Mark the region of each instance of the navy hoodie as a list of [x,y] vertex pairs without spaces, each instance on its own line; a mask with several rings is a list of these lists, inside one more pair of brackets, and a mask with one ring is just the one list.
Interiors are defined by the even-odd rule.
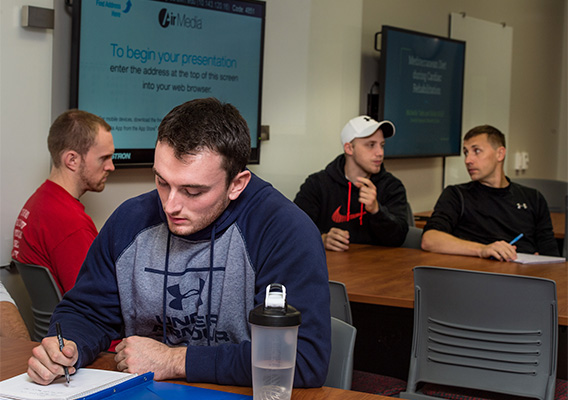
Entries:
[[358,201],[359,195],[359,189],[345,178],[345,155],[341,154],[329,164],[324,170],[310,175],[302,185],[294,201],[315,223],[322,234],[329,232],[334,227],[350,232],[350,243],[367,244],[390,246],[400,246],[404,241],[408,232],[406,191],[401,181],[386,171],[383,163],[379,173],[371,175],[370,179],[376,187],[379,206],[379,212],[373,215],[365,211],[364,206]]
[[[186,379],[191,382],[206,382],[251,386],[251,353],[249,311],[264,301],[266,285],[277,282],[286,285],[288,303],[301,311],[294,387],[319,387],[325,382],[331,348],[329,292],[325,253],[318,230],[305,214],[270,185],[254,175],[247,187],[213,224],[201,231],[186,237],[176,236],[169,231],[158,194],[156,190],[126,201],[111,216],[95,240],[80,271],[76,284],[66,295],[53,314],[52,321],[60,321],[66,338],[77,343],[79,353],[78,368],[90,364],[98,353],[108,348],[111,340],[134,335],[150,337],[172,346],[187,346],[186,363]],[[54,335],[53,323],[49,334]]]

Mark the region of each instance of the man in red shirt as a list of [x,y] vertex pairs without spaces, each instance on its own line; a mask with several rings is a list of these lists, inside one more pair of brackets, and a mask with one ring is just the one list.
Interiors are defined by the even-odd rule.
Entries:
[[90,246],[98,232],[92,220],[86,213],[79,199],[87,191],[99,192],[103,190],[109,173],[115,169],[112,160],[114,148],[110,125],[101,118],[88,112],[74,109],[65,112],[59,116],[51,126],[48,137],[48,147],[53,165],[49,177],[28,200],[20,212],[15,225],[12,258],[23,263],[45,266],[50,270],[62,294],[72,288]]

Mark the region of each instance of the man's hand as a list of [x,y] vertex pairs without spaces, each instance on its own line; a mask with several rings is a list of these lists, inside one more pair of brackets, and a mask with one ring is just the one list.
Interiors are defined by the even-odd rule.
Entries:
[[349,238],[350,236],[348,231],[337,228],[333,228],[326,234],[322,234],[322,239],[326,250],[337,251],[345,251],[349,249]]
[[423,250],[447,254],[451,254],[471,256],[476,256],[482,258],[493,258],[500,261],[511,261],[517,259],[516,247],[504,241],[497,241],[486,245],[481,243],[471,241],[458,238],[445,232],[432,229],[423,233],[421,245]]
[[353,183],[360,189],[359,196],[359,202],[365,205],[365,210],[371,214],[376,214],[379,210],[379,204],[377,200],[377,191],[375,186],[370,179],[362,177],[357,177],[357,182]]
[[510,244],[505,241],[497,241],[492,243],[482,246],[481,251],[479,256],[482,258],[490,258],[492,257],[500,261],[511,261],[517,259],[516,246]]
[[42,385],[47,385],[60,376],[64,375],[64,366],[68,367],[70,375],[76,372],[73,366],[77,362],[78,356],[77,345],[72,341],[64,340],[64,346],[62,350],[59,349],[59,345],[57,337],[45,337],[39,346],[35,347],[32,351],[32,355],[28,361],[28,374],[33,381]]
[[186,347],[170,347],[153,339],[137,336],[131,336],[122,340],[116,347],[117,352],[115,359],[118,371],[142,374],[150,371],[154,372],[154,380],[161,380],[183,378],[186,376],[185,369]]

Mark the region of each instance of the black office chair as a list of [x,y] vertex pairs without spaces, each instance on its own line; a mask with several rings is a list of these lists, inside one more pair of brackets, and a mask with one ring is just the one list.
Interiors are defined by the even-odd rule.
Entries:
[[[455,398],[468,395],[466,390],[475,390],[526,397],[548,400],[554,400],[557,368],[557,340],[558,319],[555,281],[527,276],[501,274],[436,267],[420,266],[414,269],[415,289],[414,332],[407,391],[400,393],[401,398],[415,400],[434,399],[438,397]],[[491,395],[477,396],[470,393],[471,398],[491,398]]]
[[31,300],[31,304],[34,320],[34,327],[32,336],[32,340],[41,341],[47,334],[49,328],[51,316],[56,306],[61,301],[62,296],[56,283],[50,272],[46,267],[36,265],[24,264],[12,259],[12,262],[16,267],[25,285]]

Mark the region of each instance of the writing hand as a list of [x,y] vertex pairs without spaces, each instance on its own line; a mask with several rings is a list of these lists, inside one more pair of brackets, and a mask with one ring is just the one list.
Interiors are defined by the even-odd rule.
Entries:
[[77,362],[78,356],[77,345],[72,341],[68,340],[64,340],[64,347],[60,350],[57,337],[53,336],[44,338],[40,344],[32,350],[32,355],[28,361],[28,368],[27,372],[31,379],[35,382],[42,385],[47,385],[60,376],[64,375],[64,367],[68,367],[69,373],[74,374],[76,369],[72,366]]
[[365,206],[366,211],[372,214],[376,214],[379,210],[379,204],[377,200],[377,191],[375,186],[370,179],[362,177],[358,177],[356,182],[353,184],[360,189],[359,194],[359,202]]
[[150,371],[154,372],[154,380],[160,380],[181,378],[185,378],[185,360],[187,349],[186,347],[170,347],[153,339],[139,336],[131,336],[122,340],[116,347],[117,353],[115,357],[117,364],[117,369],[123,372],[143,374]]
[[349,240],[350,236],[348,231],[337,228],[333,228],[326,234],[322,234],[322,239],[326,250],[337,251],[345,251],[349,249]]
[[481,248],[481,252],[480,257],[485,258],[490,258],[492,257],[500,261],[511,261],[517,259],[516,247],[504,241],[497,241],[486,245]]

